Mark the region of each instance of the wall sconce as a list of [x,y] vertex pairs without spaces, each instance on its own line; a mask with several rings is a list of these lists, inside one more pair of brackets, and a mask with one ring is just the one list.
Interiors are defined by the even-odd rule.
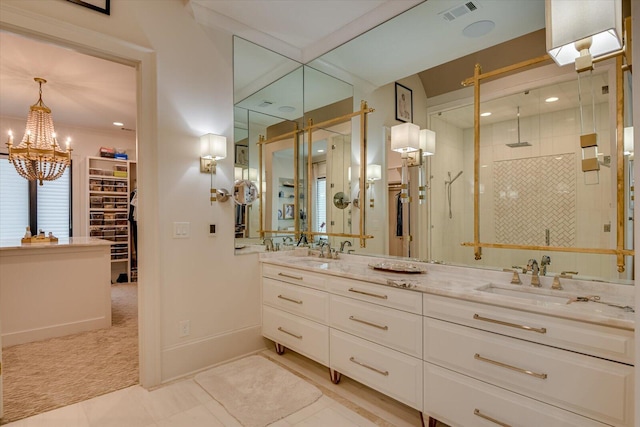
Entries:
[[225,159],[227,155],[226,144],[226,137],[209,133],[201,136],[201,146],[203,147],[204,153],[200,159],[200,169],[201,173],[216,174],[216,164],[218,160]]
[[[420,132],[420,142],[421,160],[425,157],[435,155],[436,147],[436,135],[434,131],[427,129],[422,129]],[[427,186],[426,181],[426,166],[424,161],[421,161],[419,167],[419,175],[418,194],[419,204],[425,203]]]
[[253,168],[246,168],[248,169],[243,169],[242,174],[242,179],[248,180],[253,182],[257,182],[258,174],[258,173],[257,169]]
[[226,158],[226,137],[209,133],[201,136],[201,144],[204,153],[200,159],[200,169],[201,173],[208,173],[211,177],[210,202],[226,202],[229,198],[229,194],[228,190],[215,188],[214,183],[214,175],[216,172],[217,161]]
[[408,165],[409,153],[419,152],[420,148],[420,127],[411,123],[404,123],[402,124],[391,127],[391,150],[401,153],[402,161],[401,188],[400,198],[402,203],[409,203],[410,201],[408,191]]
[[370,207],[373,208],[374,206],[374,187],[373,185],[374,181],[379,180],[382,178],[381,174],[382,170],[381,165],[377,164],[372,164],[367,166],[367,182],[366,186],[369,191],[369,195]]
[[622,48],[621,38],[622,14],[622,0],[592,1],[556,0],[545,0],[546,33],[546,46],[549,54],[557,64],[561,66],[575,62],[576,70],[579,72],[591,69],[594,58],[613,52]]

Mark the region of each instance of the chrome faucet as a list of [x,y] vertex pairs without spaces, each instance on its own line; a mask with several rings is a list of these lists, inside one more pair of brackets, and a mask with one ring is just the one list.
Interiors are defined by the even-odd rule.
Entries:
[[291,236],[284,236],[282,240],[282,245],[289,245],[293,246],[294,242]]
[[550,265],[551,261],[550,262],[550,257],[546,255],[543,255],[541,258],[540,266],[541,270],[541,275],[545,276],[547,272],[547,266]]
[[340,252],[344,253],[344,249],[345,245],[348,245],[350,248],[352,245],[352,244],[349,240],[345,240],[341,242],[340,247]]
[[265,238],[263,241],[263,243],[266,247],[266,251],[274,251],[274,249],[273,240],[270,238]]
[[531,286],[535,287],[539,287],[541,286],[539,278],[539,269],[537,261],[534,259],[530,259],[527,264],[527,270],[532,272]]
[[331,247],[329,242],[324,240],[320,241],[320,252],[319,256],[320,258],[324,258],[325,257],[324,250],[325,246],[328,247],[328,252],[330,257],[331,255]]

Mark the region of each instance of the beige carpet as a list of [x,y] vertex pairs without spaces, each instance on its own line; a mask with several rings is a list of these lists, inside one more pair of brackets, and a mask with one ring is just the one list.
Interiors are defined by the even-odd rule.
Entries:
[[125,283],[112,285],[112,327],[77,334],[3,348],[4,416],[0,421],[3,424],[84,400],[133,385],[138,383],[137,285]]
[[195,381],[202,387],[245,427],[263,427],[289,415],[309,405],[318,399],[323,395],[320,390],[292,373],[261,356],[251,356],[212,369],[196,375]]

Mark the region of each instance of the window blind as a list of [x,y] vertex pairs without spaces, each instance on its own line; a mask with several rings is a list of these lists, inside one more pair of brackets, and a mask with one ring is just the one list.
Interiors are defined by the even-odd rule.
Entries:
[[37,220],[38,228],[44,230],[46,235],[51,231],[55,237],[69,238],[70,212],[70,171],[68,167],[62,176],[56,180],[52,181],[45,181],[43,186],[37,186]]
[[327,232],[326,217],[326,178],[317,178],[315,188],[316,201],[315,206],[315,216],[317,219],[315,226],[317,232]]
[[0,157],[0,240],[20,238],[24,236],[26,228],[29,224],[29,196],[28,181],[20,176],[16,171],[14,167],[8,160],[5,154]]

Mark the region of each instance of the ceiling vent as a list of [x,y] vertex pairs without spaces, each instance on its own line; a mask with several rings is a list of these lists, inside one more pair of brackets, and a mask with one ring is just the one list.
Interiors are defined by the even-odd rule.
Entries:
[[463,5],[456,6],[445,11],[439,14],[448,22],[450,22],[467,14],[476,11],[479,7],[477,1],[469,1],[462,4]]

